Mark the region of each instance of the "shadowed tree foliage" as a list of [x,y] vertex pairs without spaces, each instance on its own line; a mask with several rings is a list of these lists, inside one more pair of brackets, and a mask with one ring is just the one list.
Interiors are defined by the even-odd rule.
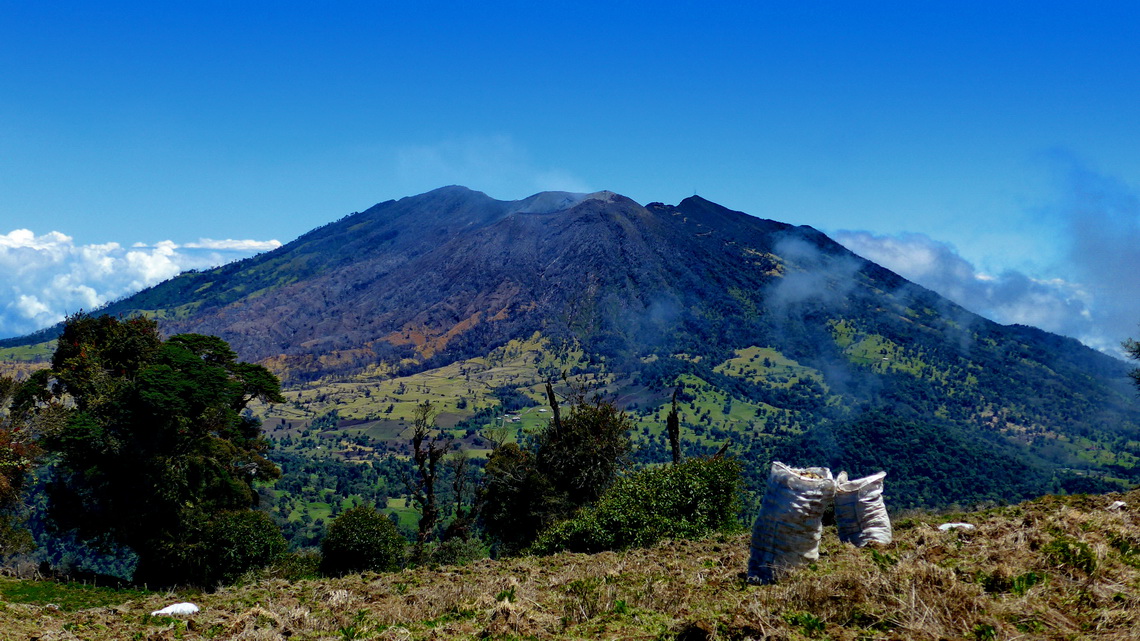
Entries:
[[399,568],[404,559],[405,541],[389,518],[370,505],[362,505],[347,510],[333,520],[321,544],[322,550],[321,571],[328,575],[337,576],[353,572],[372,571],[392,571]]
[[534,450],[538,466],[548,478],[565,512],[595,501],[614,482],[631,449],[631,444],[628,434],[632,426],[631,419],[611,401],[597,397],[589,398],[585,390],[573,390],[568,414],[551,423],[534,438]]
[[[238,362],[226,342],[216,337],[191,334],[177,335],[163,342],[155,322],[141,317],[126,320],[77,314],[66,322],[49,370],[24,395],[23,406],[41,414],[64,412],[65,420],[43,432],[42,444],[54,461],[53,478],[48,487],[50,519],[60,531],[74,530],[80,537],[96,544],[125,544],[140,556],[134,580],[156,584],[209,581],[240,574],[242,564],[229,561],[218,572],[202,565],[218,536],[229,536],[238,523],[242,531],[258,530],[267,550],[277,547],[268,519],[247,519],[233,515],[257,505],[253,482],[278,477],[280,470],[263,456],[268,448],[258,421],[243,412],[251,401],[282,402],[277,378],[261,366]],[[252,550],[246,556],[251,564],[264,556]]]
[[538,468],[533,450],[521,448],[517,443],[505,443],[492,453],[486,465],[482,495],[481,519],[487,533],[498,542],[501,551],[509,554],[520,550],[528,545],[538,533],[553,521],[553,516],[558,513],[555,507],[555,492],[548,478]]
[[631,420],[613,402],[596,397],[590,398],[583,389],[573,389],[569,411],[563,415],[551,391],[547,389],[552,401],[553,417],[548,425],[524,445],[508,443],[496,449],[489,458],[485,470],[485,486],[483,490],[482,521],[489,534],[499,542],[503,552],[511,553],[521,550],[534,541],[539,532],[556,522],[569,517],[579,507],[593,503],[613,484],[631,449],[629,434]]
[[13,379],[0,376],[0,558],[30,549],[32,542],[30,532],[19,526],[22,503],[22,491],[29,472],[34,464],[38,450],[32,438],[32,430],[18,411],[9,410],[10,404],[17,395],[19,384]]

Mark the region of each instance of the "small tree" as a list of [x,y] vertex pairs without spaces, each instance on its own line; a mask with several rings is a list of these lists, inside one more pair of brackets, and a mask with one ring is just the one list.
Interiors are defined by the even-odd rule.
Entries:
[[[1140,360],[1140,343],[1132,339],[1127,339],[1121,344],[1129,358],[1136,360]],[[1140,368],[1135,368],[1128,373],[1136,385],[1140,388]]]
[[671,450],[673,465],[679,465],[682,460],[680,445],[680,432],[679,415],[677,409],[677,397],[680,387],[673,391],[671,410],[667,417],[667,431]]
[[331,522],[321,544],[322,552],[321,571],[327,575],[338,576],[352,572],[373,571],[392,571],[400,568],[403,560],[406,543],[390,519],[370,505],[362,505],[347,510]]
[[474,500],[472,488],[473,482],[470,469],[470,454],[465,450],[459,450],[450,457],[446,464],[452,475],[452,489],[454,497],[453,517],[445,532],[444,538],[448,540],[455,539],[466,542],[470,536],[472,525],[477,513],[478,507]]
[[537,465],[549,479],[561,502],[565,504],[567,513],[575,508],[595,501],[615,480],[632,447],[628,434],[633,425],[629,417],[612,402],[596,395],[591,398],[584,389],[574,389],[571,397],[572,403],[567,416],[561,419],[556,411],[555,419],[536,436],[534,445]]

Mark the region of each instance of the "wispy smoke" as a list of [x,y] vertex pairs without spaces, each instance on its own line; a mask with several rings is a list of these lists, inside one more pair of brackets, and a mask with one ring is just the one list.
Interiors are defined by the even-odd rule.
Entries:
[[834,234],[835,239],[856,253],[997,322],[1026,324],[1076,338],[1091,347],[1120,356],[1120,342],[1126,338],[1140,336],[1140,214],[1139,191],[1116,178],[1097,173],[1063,152],[1055,156],[1062,192],[1059,202],[1042,213],[1060,227],[1068,261],[1055,269],[1066,274],[1065,278],[1035,278],[1014,270],[994,275],[981,272],[950,245],[919,234],[884,236],[862,231],[844,231]]
[[409,193],[418,193],[449,184],[457,184],[484,191],[493,197],[503,199],[521,198],[540,191],[594,192],[584,181],[563,170],[542,166],[521,146],[508,136],[470,136],[431,144],[405,147],[397,153],[397,176]]
[[861,266],[859,261],[849,256],[837,256],[825,254],[809,242],[799,238],[792,237],[779,241],[773,251],[787,262],[789,269],[770,292],[768,302],[774,311],[780,312],[789,306],[810,301],[825,304],[832,304],[843,300],[855,283],[854,276]]
[[63,319],[65,315],[83,309],[91,310],[105,303],[162,281],[186,270],[208,268],[280,246],[279,241],[225,240],[204,239],[183,245],[166,240],[153,245],[136,244],[127,250],[117,243],[77,245],[71,237],[56,231],[38,236],[29,230],[19,229],[6,234],[0,234],[0,302],[0,337],[20,335],[48,326]]

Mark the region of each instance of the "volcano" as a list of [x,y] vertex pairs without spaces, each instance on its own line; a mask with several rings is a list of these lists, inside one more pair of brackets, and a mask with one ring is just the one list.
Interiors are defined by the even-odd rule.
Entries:
[[[453,186],[379,204],[314,230],[270,252],[207,271],[188,272],[102,309],[108,314],[146,314],[158,319],[163,332],[216,334],[228,341],[243,359],[265,363],[293,386],[381,369],[395,376],[430,371],[487,354],[515,340],[538,336],[555,345],[574,345],[592,363],[604,363],[617,392],[640,389],[637,398],[659,407],[675,388],[690,408],[689,425],[714,437],[735,437],[754,458],[808,451],[843,462],[863,455],[853,440],[871,438],[870,447],[902,458],[923,439],[944,449],[942,458],[1018,454],[1044,484],[1065,482],[1076,488],[1140,480],[1140,418],[1126,364],[1068,339],[1029,327],[993,323],[849,251],[818,230],[755,217],[694,196],[673,205],[653,202],[643,205],[613,192],[544,192],[518,201],[502,201],[463,187]],[[717,417],[691,399],[710,392],[724,408]],[[50,331],[2,344],[30,344],[51,338]],[[756,417],[745,420],[732,404],[745,404]]]

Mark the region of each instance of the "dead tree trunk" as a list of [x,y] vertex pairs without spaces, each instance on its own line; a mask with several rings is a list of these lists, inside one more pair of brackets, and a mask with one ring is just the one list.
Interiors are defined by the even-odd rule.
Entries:
[[413,443],[413,457],[418,478],[413,482],[409,481],[409,489],[413,500],[419,508],[421,513],[413,555],[415,564],[421,564],[425,561],[427,544],[431,539],[439,519],[439,508],[436,501],[435,486],[438,476],[440,459],[451,449],[452,439],[439,434],[431,436],[430,431],[434,429],[435,409],[430,403],[426,402],[417,407],[414,414]]
[[670,412],[667,417],[667,428],[672,454],[673,463],[678,466],[681,462],[679,419],[677,411],[677,396],[679,388],[674,390],[672,398],[672,407]]

